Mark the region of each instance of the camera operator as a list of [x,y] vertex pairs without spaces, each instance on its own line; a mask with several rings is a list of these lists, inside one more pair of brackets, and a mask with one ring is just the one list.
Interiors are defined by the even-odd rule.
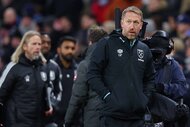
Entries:
[[[170,54],[173,49],[174,42],[170,39],[168,33],[164,32],[166,31],[158,30],[149,38],[144,41],[149,47],[151,50],[153,57],[153,61],[156,71],[155,81],[155,85],[157,92],[164,95],[177,102],[181,99],[186,92],[188,87],[185,77],[177,61],[172,58],[167,56],[169,54]],[[173,127],[173,123],[164,123],[164,127]]]

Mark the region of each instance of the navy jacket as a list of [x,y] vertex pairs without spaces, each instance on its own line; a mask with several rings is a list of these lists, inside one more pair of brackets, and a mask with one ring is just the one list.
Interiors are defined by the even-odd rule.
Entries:
[[156,70],[155,83],[156,85],[160,85],[163,84],[164,86],[164,94],[170,98],[174,100],[176,100],[183,97],[183,95],[187,92],[188,86],[186,82],[186,79],[180,66],[178,62],[172,58],[166,58],[165,62],[162,63],[164,64],[156,65],[155,66]]

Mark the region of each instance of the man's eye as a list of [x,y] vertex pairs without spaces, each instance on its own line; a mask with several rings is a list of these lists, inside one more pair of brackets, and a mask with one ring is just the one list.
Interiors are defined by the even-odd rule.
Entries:
[[134,24],[137,25],[140,23],[138,21],[134,21]]
[[132,21],[128,20],[126,22],[127,24],[131,24]]

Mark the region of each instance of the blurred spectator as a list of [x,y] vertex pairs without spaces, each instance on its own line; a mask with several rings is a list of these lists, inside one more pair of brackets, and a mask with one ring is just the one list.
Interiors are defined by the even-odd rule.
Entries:
[[150,37],[155,30],[156,30],[156,26],[154,20],[153,21],[150,17],[149,19],[144,19],[144,21],[148,23],[146,29],[145,37]]
[[88,40],[87,38],[88,30],[91,26],[96,25],[96,21],[94,16],[92,14],[88,13],[83,13],[82,17],[81,15],[80,24],[80,29],[77,34],[76,37],[78,40],[76,47],[75,57],[76,57],[77,62],[78,64],[81,60],[82,55],[86,49],[88,45]]
[[20,43],[22,35],[21,34],[18,30],[13,33],[9,35],[10,39],[8,43],[9,44],[5,44],[1,47],[3,47],[3,52],[4,52],[2,56],[2,60],[3,60],[5,65],[9,63],[10,62],[10,58],[12,54],[18,46]]
[[186,14],[182,14],[178,16],[177,19],[177,32],[178,36],[182,39],[185,39],[186,35],[186,33],[190,28],[190,16]]
[[180,38],[174,37],[176,38],[172,38],[172,39],[174,42],[174,49],[171,54],[172,55],[174,56],[176,54],[180,55],[178,53],[184,52],[185,48],[185,44],[183,42]]
[[94,16],[95,14],[96,19],[99,24],[102,24],[104,21],[109,20],[114,20],[114,11],[116,7],[118,7],[122,10],[128,6],[136,6],[140,8],[142,5],[141,1],[137,0],[92,0],[91,7],[91,11]]
[[34,22],[31,16],[27,14],[23,16],[19,25],[19,31],[20,31],[22,35],[26,32],[30,30],[36,30],[37,27],[36,22]]
[[[190,0],[182,0],[181,8],[180,9],[180,13],[184,13],[188,11],[190,6]],[[177,1],[178,0],[176,0],[176,1]]]
[[69,18],[72,25],[75,31],[76,30],[79,28],[79,22],[80,16],[84,6],[83,0],[50,0],[47,2],[49,2],[46,9],[47,14],[51,14],[57,16],[57,17],[61,17],[64,16]]
[[103,29],[109,34],[115,29],[115,22],[112,20],[106,20],[108,21],[104,21],[102,25]]
[[50,34],[50,36],[52,40],[52,48],[51,50],[54,55],[56,52],[56,47],[58,46],[57,44],[60,39],[61,38],[65,36],[73,36],[75,35],[75,31],[73,31],[73,26],[69,18],[70,17],[63,16],[61,17],[57,17],[53,22],[52,26],[53,28]]
[[5,28],[9,31],[7,32],[11,32],[15,31],[18,25],[18,19],[17,14],[15,9],[11,7],[10,7],[6,9],[3,14],[3,23],[2,24],[4,27]]

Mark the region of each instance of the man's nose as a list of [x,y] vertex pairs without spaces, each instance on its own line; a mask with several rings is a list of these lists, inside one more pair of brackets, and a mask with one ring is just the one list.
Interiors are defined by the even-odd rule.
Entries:
[[130,29],[134,29],[134,23],[132,22],[129,26]]

